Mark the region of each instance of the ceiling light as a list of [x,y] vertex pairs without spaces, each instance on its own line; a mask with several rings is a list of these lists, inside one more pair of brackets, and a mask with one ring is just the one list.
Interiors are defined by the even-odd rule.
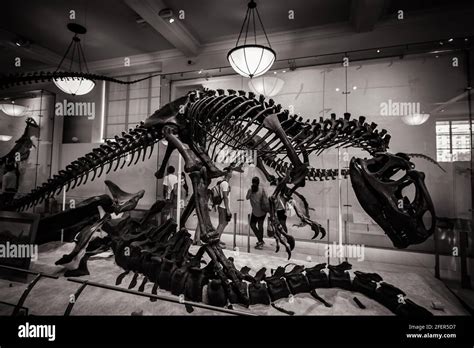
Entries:
[[32,43],[29,40],[22,38],[17,38],[14,43],[18,47],[27,47]]
[[375,52],[380,53],[380,49],[376,49],[378,50]]
[[356,90],[357,88],[357,86],[353,86],[353,90]]
[[6,114],[10,116],[20,117],[24,115],[27,112],[28,108],[24,106],[16,104],[13,100],[11,103],[8,103],[0,104],[0,110],[1,110]]
[[402,116],[402,120],[405,124],[410,125],[420,125],[424,123],[429,119],[430,115],[431,114],[425,114],[415,113],[417,114],[413,114]]
[[13,136],[5,135],[0,135],[0,141],[5,141],[3,142],[10,141],[12,137]]
[[160,10],[158,14],[163,20],[167,20],[169,23],[173,23],[174,21],[173,16],[173,12],[171,9],[167,8]]
[[450,42],[454,41],[453,40],[453,38],[451,38],[447,41]]
[[[254,0],[250,0],[241,30],[236,43],[236,46],[228,52],[227,58],[233,69],[239,74],[245,77],[253,78],[264,74],[271,68],[276,58],[276,53],[271,47],[270,43]],[[268,46],[257,44],[256,27],[255,14],[256,14],[265,36]],[[249,28],[251,21],[253,24],[253,29],[254,43],[251,44],[247,42]],[[244,27],[246,27],[244,43],[241,45],[238,44],[243,33]]]
[[338,88],[336,88],[335,91],[338,92],[341,90]]
[[282,79],[275,77],[262,76],[257,78],[251,79],[248,84],[251,91],[257,94],[261,94],[267,97],[272,97],[278,94],[282,89],[284,85],[284,81]]
[[[56,71],[56,72],[60,71],[61,67],[72,47],[69,70],[66,71],[71,73],[75,53],[77,50],[79,68],[79,72],[82,73],[82,64],[84,65],[87,73],[89,72],[78,34],[84,34],[87,32],[86,28],[76,23],[68,23],[67,28],[75,34],[62,59]],[[95,82],[91,80],[82,77],[66,76],[63,78],[57,78],[53,79],[54,84],[65,93],[73,95],[83,95],[88,93],[95,87]]]

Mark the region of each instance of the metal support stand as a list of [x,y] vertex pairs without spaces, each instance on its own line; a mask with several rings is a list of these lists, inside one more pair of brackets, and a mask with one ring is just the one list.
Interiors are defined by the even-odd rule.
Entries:
[[78,288],[74,295],[74,301],[69,303],[65,311],[64,316],[69,316],[77,300],[83,291],[87,286],[88,285],[88,281],[86,279],[83,284]]
[[32,274],[36,275],[34,279],[30,282],[22,294],[20,298],[13,311],[12,316],[18,316],[27,298],[33,288],[43,276],[44,277],[54,279],[58,279],[58,276],[51,275],[40,272],[36,272],[24,269],[13,267],[2,265],[0,265],[0,268],[16,271],[21,273],[25,273]]

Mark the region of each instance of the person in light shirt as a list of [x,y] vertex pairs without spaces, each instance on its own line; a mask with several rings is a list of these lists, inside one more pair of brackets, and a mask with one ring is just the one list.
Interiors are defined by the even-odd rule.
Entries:
[[176,169],[172,166],[167,167],[167,174],[163,180],[163,196],[166,202],[166,206],[163,209],[163,214],[162,223],[163,223],[170,218],[176,218],[175,215],[177,200],[177,192],[176,194],[177,189],[178,177],[174,174]]
[[[229,182],[232,177],[232,171],[227,169],[223,180],[219,184],[220,190],[222,197],[222,202],[218,206],[218,220],[219,222],[216,231],[220,239],[225,228],[231,220],[232,214],[229,204],[230,200],[230,194],[231,188]],[[220,247],[225,248],[226,246],[224,242],[220,241]]]

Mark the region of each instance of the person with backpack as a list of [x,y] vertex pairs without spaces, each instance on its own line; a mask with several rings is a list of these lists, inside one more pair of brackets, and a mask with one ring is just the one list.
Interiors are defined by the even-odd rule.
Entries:
[[268,197],[264,188],[259,186],[260,181],[258,177],[253,177],[252,184],[247,193],[246,198],[248,200],[250,200],[252,211],[250,221],[250,226],[255,235],[257,239],[257,242],[254,249],[262,250],[265,243],[263,239],[264,230],[263,225],[266,215],[269,210],[269,204]]
[[[232,215],[229,204],[230,200],[230,190],[231,190],[229,182],[232,177],[232,171],[230,170],[226,170],[224,178],[220,181],[218,181],[215,187],[211,191],[213,203],[215,205],[217,205],[218,213],[218,225],[216,231],[220,239],[223,232],[225,228],[231,220]],[[223,250],[226,246],[224,242],[220,241],[219,243]]]

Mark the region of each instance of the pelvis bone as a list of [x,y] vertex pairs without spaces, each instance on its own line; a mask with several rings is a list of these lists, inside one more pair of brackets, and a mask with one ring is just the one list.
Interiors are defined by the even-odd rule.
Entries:
[[[414,169],[414,165],[406,154],[400,153],[395,154],[381,153],[368,160],[357,158],[352,159],[350,165],[350,177],[356,195],[362,207],[381,227],[397,248],[405,248],[410,245],[422,243],[433,234],[435,227],[435,213],[433,204],[424,182],[425,174]],[[411,200],[405,193],[409,187],[415,190],[414,195]],[[404,175],[400,177],[400,172],[404,172]]]

